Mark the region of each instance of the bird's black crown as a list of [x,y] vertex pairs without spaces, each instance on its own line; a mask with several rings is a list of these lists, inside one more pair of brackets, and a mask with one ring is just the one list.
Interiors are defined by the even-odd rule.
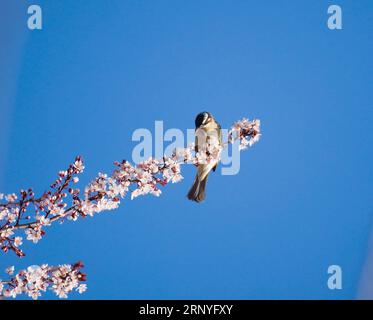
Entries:
[[202,112],[198,114],[195,120],[195,127],[198,128],[202,125],[204,121],[210,117],[210,116],[209,112]]

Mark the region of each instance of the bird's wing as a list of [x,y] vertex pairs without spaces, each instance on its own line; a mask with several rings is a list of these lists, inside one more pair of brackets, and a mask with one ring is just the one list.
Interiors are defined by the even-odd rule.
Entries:
[[207,164],[203,164],[198,166],[197,176],[198,176],[199,181],[203,181],[208,175],[215,165],[214,163],[211,163]]
[[197,154],[198,150],[198,137],[199,136],[195,135],[195,151]]
[[[217,126],[219,131],[219,135],[218,137],[220,146],[222,143],[222,134],[221,127],[219,123],[217,123]],[[215,172],[218,164],[217,162],[216,165],[212,168],[213,172]]]

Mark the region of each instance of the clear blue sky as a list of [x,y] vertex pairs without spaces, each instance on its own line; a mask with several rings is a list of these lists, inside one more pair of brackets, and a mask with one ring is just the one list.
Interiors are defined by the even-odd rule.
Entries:
[[[81,186],[101,171],[111,173],[113,160],[129,159],[135,143],[130,140],[133,130],[140,127],[152,129],[156,120],[164,120],[166,128],[191,128],[197,113],[203,110],[211,111],[225,128],[241,117],[261,118],[263,139],[250,150],[242,153],[240,174],[233,176],[212,175],[209,181],[206,201],[198,205],[187,200],[185,196],[194,176],[194,167],[183,168],[185,182],[168,186],[159,199],[151,196],[124,200],[120,209],[91,218],[48,228],[46,237],[37,245],[28,242],[25,246],[27,257],[21,260],[9,254],[1,256],[0,268],[13,264],[18,268],[41,263],[57,264],[84,260],[88,276],[88,292],[71,298],[158,298],[214,298],[218,299],[283,298],[354,299],[367,251],[372,222],[373,142],[373,62],[373,1],[161,1],[74,1],[7,1],[2,3],[0,25],[0,120],[0,191],[7,193],[31,186],[40,194],[77,153],[85,157],[86,167]],[[26,25],[28,4],[40,4],[43,10],[43,31],[29,31]],[[327,6],[338,3],[343,8],[343,30],[332,31],[327,28]],[[336,263],[343,268],[343,290],[332,291],[327,288],[327,267]]]

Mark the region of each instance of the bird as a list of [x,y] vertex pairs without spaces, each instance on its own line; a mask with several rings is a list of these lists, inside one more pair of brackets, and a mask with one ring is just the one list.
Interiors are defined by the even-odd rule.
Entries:
[[[221,126],[215,119],[210,112],[205,111],[200,113],[196,116],[195,123],[195,153],[204,148],[215,139],[215,140],[220,146],[222,142],[221,131]],[[209,174],[211,170],[215,171],[218,164],[218,160],[205,164],[199,164],[197,168],[197,173],[193,184],[187,195],[188,199],[194,201],[198,203],[203,201],[205,198],[205,191],[207,179]]]

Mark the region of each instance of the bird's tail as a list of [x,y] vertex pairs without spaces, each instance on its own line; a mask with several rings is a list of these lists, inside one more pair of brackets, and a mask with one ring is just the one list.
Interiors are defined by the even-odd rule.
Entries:
[[197,174],[195,179],[193,185],[189,191],[187,196],[189,200],[200,202],[204,200],[205,198],[205,189],[207,180],[207,176],[202,180],[199,179],[198,174]]

